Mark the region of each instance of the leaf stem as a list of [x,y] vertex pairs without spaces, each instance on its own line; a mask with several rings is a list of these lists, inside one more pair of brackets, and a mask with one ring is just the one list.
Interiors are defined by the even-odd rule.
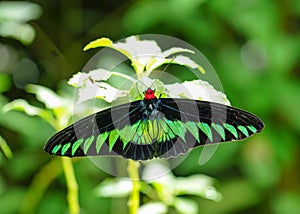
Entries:
[[132,182],[133,188],[132,186],[132,191],[128,202],[129,214],[137,214],[140,202],[140,188],[139,171],[138,172],[140,164],[141,163],[131,160],[129,160],[127,169],[128,173],[129,176]]
[[53,180],[60,174],[62,169],[61,168],[60,159],[58,158],[54,158],[41,168],[34,176],[30,184],[26,193],[23,201],[21,204],[20,209],[20,213],[25,214],[31,213],[35,213],[36,212],[36,208],[40,200],[46,191],[46,190]]
[[3,152],[5,156],[9,159],[13,158],[13,154],[9,146],[5,140],[6,139],[2,138],[1,134],[0,136],[0,148]]
[[66,180],[68,192],[67,199],[69,207],[69,210],[70,214],[78,214],[80,210],[80,207],[78,201],[78,184],[77,184],[71,159],[66,157],[62,157],[62,165]]

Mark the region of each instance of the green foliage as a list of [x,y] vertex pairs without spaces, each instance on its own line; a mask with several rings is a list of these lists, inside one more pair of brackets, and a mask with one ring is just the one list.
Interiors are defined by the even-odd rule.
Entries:
[[[200,175],[194,175],[187,177],[176,177],[171,173],[169,173],[170,169],[164,164],[158,161],[154,161],[147,165],[142,176],[145,180],[141,184],[140,190],[145,196],[145,201],[150,201],[141,206],[139,212],[144,213],[150,213],[154,210],[161,210],[157,213],[167,213],[168,207],[173,207],[180,213],[199,213],[198,208],[196,203],[189,198],[184,198],[188,195],[192,195],[216,201],[220,201],[222,197],[220,193],[216,191],[215,187],[213,186],[214,180],[208,176]],[[129,196],[133,187],[132,182],[125,178],[114,179],[108,178],[95,188],[95,194],[100,197],[112,197],[117,198]],[[154,174],[156,173],[162,173],[162,175]]]
[[41,16],[42,10],[40,6],[36,4],[28,2],[14,2],[4,1],[0,3],[0,35],[4,37],[9,37],[18,40],[24,44],[30,44],[33,40],[35,36],[35,30],[31,25],[25,22],[37,19]]
[[[300,131],[299,90],[299,65],[300,51],[299,34],[300,4],[297,0],[279,1],[242,1],[236,0],[214,1],[193,0],[185,1],[174,0],[162,1],[104,1],[92,3],[77,1],[73,4],[63,0],[58,3],[51,1],[40,1],[38,11],[43,9],[43,15],[38,19],[40,12],[21,12],[11,6],[4,6],[1,1],[0,24],[1,31],[0,48],[0,101],[1,107],[13,99],[22,99],[32,106],[44,109],[45,105],[16,87],[15,80],[15,66],[24,58],[30,59],[41,72],[37,83],[53,89],[63,90],[58,86],[61,79],[67,79],[84,66],[88,58],[94,54],[94,49],[82,54],[79,50],[92,38],[109,37],[115,40],[134,34],[151,33],[166,34],[180,38],[192,44],[203,52],[212,63],[233,106],[237,106],[255,113],[263,118],[267,128],[260,134],[238,144],[220,145],[215,154],[205,165],[199,167],[199,157],[204,148],[193,150],[184,161],[173,170],[174,176],[187,178],[195,174],[206,174],[218,179],[218,189],[223,196],[223,200],[217,202],[190,196],[198,205],[199,213],[217,214],[234,213],[299,213],[299,135]],[[9,159],[0,151],[0,213],[17,213],[21,210],[16,204],[25,203],[36,206],[36,213],[58,213],[67,212],[65,180],[61,176],[60,162],[47,168],[48,155],[41,153],[46,140],[55,132],[54,128],[38,116],[28,116],[18,111],[10,111],[6,113],[0,112],[0,133],[13,153],[13,158]],[[80,189],[79,194],[80,205],[83,213],[123,213],[127,210],[126,199],[97,198],[92,192],[99,182],[108,178],[107,174],[98,170],[87,160],[80,160],[74,165]],[[36,180],[38,188],[47,178],[50,182],[42,199],[36,205],[34,197],[27,200],[28,184],[35,180],[37,171],[46,176]],[[145,201],[154,210],[166,211],[166,206],[154,200],[153,202]],[[14,21],[19,28],[5,27],[11,25],[12,16],[27,17]],[[24,84],[30,82],[25,70],[20,76]],[[21,29],[20,24],[28,27],[23,34],[15,29]],[[132,95],[131,100],[138,99],[133,89]],[[56,178],[50,181],[50,175]]]

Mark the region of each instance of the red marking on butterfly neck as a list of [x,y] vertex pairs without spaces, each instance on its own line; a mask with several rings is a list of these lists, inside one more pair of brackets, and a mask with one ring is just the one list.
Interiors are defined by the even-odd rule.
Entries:
[[156,98],[155,93],[155,91],[151,89],[148,89],[146,90],[144,96],[145,94],[144,99],[147,100],[151,100]]

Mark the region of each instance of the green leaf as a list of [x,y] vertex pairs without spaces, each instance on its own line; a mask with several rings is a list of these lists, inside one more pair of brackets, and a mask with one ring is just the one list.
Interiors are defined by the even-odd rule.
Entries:
[[225,94],[219,91],[218,91],[211,85],[208,82],[200,80],[194,80],[192,81],[186,81],[182,83],[166,84],[165,87],[168,92],[168,96],[172,97],[173,98],[181,98],[183,97],[191,99],[207,101],[220,103],[226,105],[230,105],[230,103]]
[[150,203],[143,204],[139,209],[138,214],[147,214],[151,213],[156,214],[166,214],[168,210],[168,207],[164,204],[160,202],[148,202]]
[[50,89],[43,86],[28,84],[30,85],[26,85],[26,90],[27,92],[35,94],[38,100],[45,104],[48,109],[52,109],[57,108],[64,106],[66,106],[65,103],[66,103],[62,97],[58,96],[55,92]]
[[189,213],[190,214],[197,214],[198,212],[198,207],[197,203],[191,200],[186,198],[182,198],[176,197],[174,200],[173,205],[178,212],[178,213],[183,214]]
[[172,58],[166,58],[171,55],[179,53],[194,53],[193,51],[185,48],[177,47],[173,47],[168,50],[162,51],[156,41],[152,40],[140,40],[138,36],[133,36],[126,38],[124,42],[119,42],[113,43],[110,39],[106,38],[101,38],[91,42],[83,48],[86,50],[93,48],[100,47],[108,47],[113,49],[125,55],[131,62],[132,67],[133,67],[138,75],[141,75],[144,71],[148,77],[152,71],[156,68],[160,67],[164,64],[170,63],[187,66],[194,69],[198,69],[200,72],[205,73],[205,72],[202,66],[198,64],[188,57],[180,55]]
[[129,196],[132,190],[132,182],[129,180],[125,178],[107,178],[96,187],[94,191],[97,197],[105,197],[120,198]]
[[0,2],[0,22],[3,20],[7,20],[19,22],[23,23],[31,20],[39,18],[42,12],[42,8],[38,5],[30,2],[20,2],[22,1],[17,2],[13,2],[3,1],[5,2]]
[[112,86],[107,83],[103,82],[97,83],[87,82],[86,86],[79,89],[79,96],[78,103],[81,103],[88,100],[96,98],[102,99],[110,103],[117,99],[117,98],[126,96],[127,95],[127,91],[118,89]]
[[9,146],[3,137],[0,135],[0,148],[3,152],[6,157],[10,159],[13,157],[13,154]]
[[146,71],[152,71],[157,68],[163,65],[164,64],[170,64],[168,63],[182,65],[194,69],[198,69],[201,73],[205,74],[205,72],[204,68],[188,57],[186,56],[178,55],[180,56],[175,56],[175,57],[170,59],[164,58],[154,57],[148,61],[148,62],[146,65]]
[[27,114],[28,115],[32,116],[37,115],[42,115],[44,111],[43,109],[31,105],[25,100],[21,99],[17,99],[3,106],[2,110],[3,112],[7,112],[11,110],[14,110],[21,111]]
[[89,43],[89,44],[85,46],[83,50],[85,51],[93,48],[102,47],[112,47],[113,43],[109,38],[107,38],[103,37],[103,38],[98,39]]
[[221,194],[213,187],[214,179],[204,175],[201,175],[197,174],[199,175],[194,175],[187,177],[180,177],[176,178],[176,182],[172,185],[174,185],[174,190],[176,191],[176,195],[184,195],[186,194],[199,196],[207,199],[216,201],[220,201],[222,198]]
[[14,1],[12,2],[6,1],[0,3],[0,36],[7,37],[15,39],[21,42],[26,45],[30,44],[33,40],[35,36],[35,29],[30,25],[26,23],[31,20],[38,19],[42,13],[42,10],[40,6],[36,4],[28,2]]
[[11,80],[9,75],[0,73],[0,93],[1,93],[5,92],[9,90],[11,86]]
[[73,86],[74,87],[80,87],[85,86],[87,81],[91,81],[92,82],[97,81],[101,81],[99,80],[105,81],[109,79],[114,72],[108,70],[102,69],[94,69],[96,70],[92,70],[87,73],[85,73],[79,72],[74,75],[73,76],[73,77],[69,79],[68,84]]
[[129,81],[134,83],[137,81],[130,76],[123,74],[103,69],[97,69],[91,71],[87,73],[83,73],[79,72],[72,77],[67,83],[74,87],[79,88],[79,94],[78,103],[81,103],[91,99],[97,98],[102,99],[110,103],[118,98],[123,97],[128,95],[128,91],[124,90],[118,89],[105,82],[107,80],[112,76],[116,76],[120,77],[124,79],[124,81]]

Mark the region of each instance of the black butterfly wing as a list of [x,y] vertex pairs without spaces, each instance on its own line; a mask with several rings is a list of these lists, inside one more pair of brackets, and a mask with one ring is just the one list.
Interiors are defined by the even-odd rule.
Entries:
[[[180,154],[185,153],[192,148],[207,144],[224,142],[229,141],[241,140],[261,131],[264,126],[263,122],[255,115],[240,109],[225,105],[211,102],[186,99],[175,99],[167,98],[159,100],[159,111],[164,112],[166,122],[169,124],[169,129],[173,132],[176,137],[162,143],[158,144],[157,148],[158,152],[158,156],[167,158],[176,156]],[[179,133],[178,129],[182,130]]]
[[174,99],[166,98],[164,99],[154,99],[150,101],[138,101],[114,107],[97,113],[84,118],[55,134],[47,143],[45,147],[45,151],[51,154],[73,157],[78,156],[106,155],[113,156],[121,156],[135,160],[146,160],[155,157],[170,158],[186,152],[190,149],[205,144],[242,139],[260,131],[263,127],[263,123],[259,118],[252,114],[239,109],[224,105],[215,103],[185,99]]
[[[139,146],[127,141],[125,143],[125,137],[129,138],[128,133],[132,135],[134,130],[130,129],[130,124],[134,124],[141,119],[143,115],[141,112],[143,106],[139,100],[134,102],[125,104],[107,109],[88,116],[80,120],[60,131],[49,139],[44,148],[47,153],[62,156],[74,157],[79,156],[93,156],[97,155],[104,156],[106,155],[111,156],[122,156],[126,158],[137,159],[149,159],[153,156],[149,156],[155,151],[151,151],[151,146]],[[122,139],[118,130],[124,130]]]

